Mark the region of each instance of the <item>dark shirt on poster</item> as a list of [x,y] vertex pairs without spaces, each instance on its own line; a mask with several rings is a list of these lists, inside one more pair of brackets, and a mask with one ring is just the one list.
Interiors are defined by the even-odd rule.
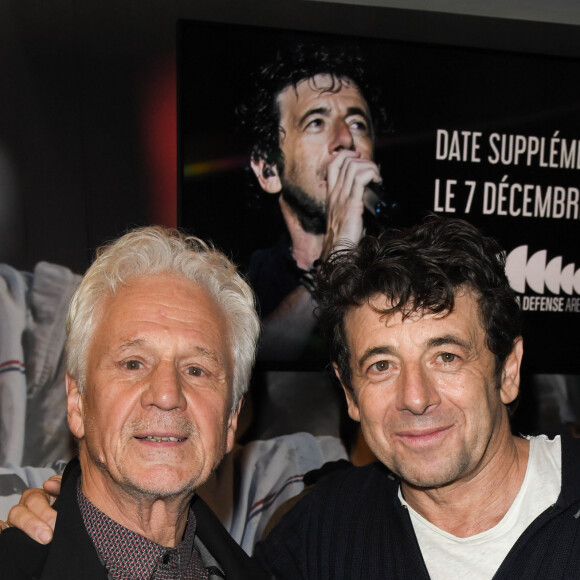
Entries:
[[[300,280],[309,274],[305,271],[299,268],[292,255],[290,241],[284,236],[276,246],[255,251],[251,256],[248,271],[248,279],[257,296],[259,307],[260,319],[265,320],[278,308],[285,298],[302,285]],[[279,345],[281,349],[280,357],[268,355],[267,359],[301,361],[310,370],[323,370],[327,356],[326,345],[317,323],[306,339],[302,352],[291,359],[286,358],[284,344]],[[265,360],[262,352],[258,351],[258,360]],[[298,334],[303,331],[298,330]]]
[[296,289],[300,284],[299,280],[304,273],[298,266],[291,253],[290,241],[284,236],[276,246],[255,251],[251,256],[248,271],[248,278],[258,298],[260,306],[260,315],[262,319],[267,318],[277,308],[284,298]]

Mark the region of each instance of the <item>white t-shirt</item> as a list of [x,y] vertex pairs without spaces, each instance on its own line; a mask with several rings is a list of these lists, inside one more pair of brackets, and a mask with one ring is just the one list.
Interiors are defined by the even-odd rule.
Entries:
[[399,494],[402,504],[407,506],[418,542],[430,576],[432,580],[448,580],[453,579],[487,580],[491,579],[515,543],[524,531],[539,515],[556,502],[561,488],[561,445],[560,436],[550,441],[546,436],[530,437],[529,459],[523,483],[512,505],[501,521],[488,530],[467,538],[461,538],[439,529],[412,509],[404,500],[399,489]]

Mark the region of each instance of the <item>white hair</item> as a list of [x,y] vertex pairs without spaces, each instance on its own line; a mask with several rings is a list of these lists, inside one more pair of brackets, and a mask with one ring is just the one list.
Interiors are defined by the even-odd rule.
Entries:
[[81,391],[85,387],[88,349],[99,320],[99,308],[105,298],[115,295],[118,288],[132,279],[166,273],[183,276],[194,284],[205,289],[223,309],[230,326],[234,365],[233,376],[233,410],[248,387],[260,330],[260,323],[256,311],[254,293],[233,264],[224,254],[197,238],[183,234],[176,230],[154,226],[136,229],[98,250],[96,259],[87,271],[80,285],[72,297],[67,318],[67,371],[77,382]]

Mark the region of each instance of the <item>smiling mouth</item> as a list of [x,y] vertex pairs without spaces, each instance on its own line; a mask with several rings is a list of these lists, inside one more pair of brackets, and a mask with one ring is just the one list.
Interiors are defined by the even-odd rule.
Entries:
[[160,442],[180,442],[185,441],[186,438],[181,438],[169,436],[156,436],[151,435],[147,436],[141,437],[136,437],[137,439],[145,441]]
[[445,427],[419,430],[411,430],[398,433],[398,437],[403,440],[412,443],[420,443],[433,441],[438,439],[443,436],[452,428],[449,426]]

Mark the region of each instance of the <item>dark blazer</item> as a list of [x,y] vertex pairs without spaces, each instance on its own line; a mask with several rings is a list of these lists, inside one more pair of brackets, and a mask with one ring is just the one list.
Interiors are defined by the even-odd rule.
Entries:
[[[54,507],[59,511],[53,541],[47,546],[39,545],[19,530],[11,528],[0,534],[0,576],[8,580],[107,580],[108,576],[85,529],[76,498],[76,482],[81,473],[78,459],[68,463],[63,479],[61,494]],[[196,534],[217,561],[227,580],[254,580],[271,579],[237,544],[210,509],[199,497],[195,496],[192,503],[197,523]]]

